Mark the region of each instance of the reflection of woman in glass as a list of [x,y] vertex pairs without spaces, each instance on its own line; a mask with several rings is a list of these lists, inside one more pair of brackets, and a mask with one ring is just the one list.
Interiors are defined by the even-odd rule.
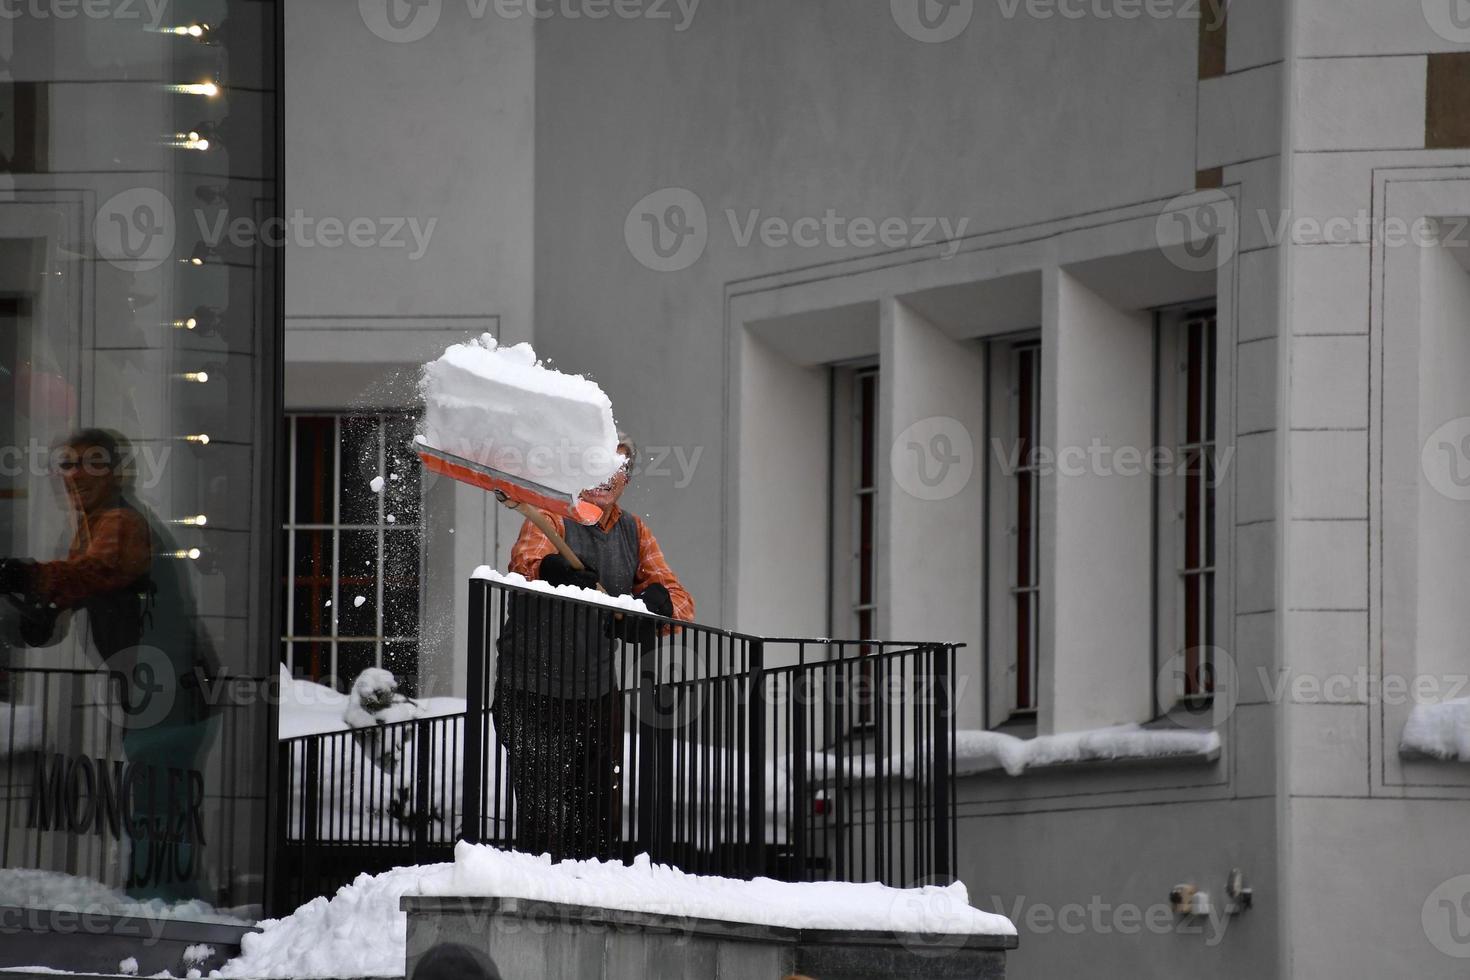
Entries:
[[[161,840],[152,833],[134,841],[128,885],[132,894],[173,899],[197,897],[202,823],[196,819],[202,799],[202,780],[195,775],[210,732],[201,681],[214,677],[216,662],[205,634],[198,627],[192,595],[176,561],[174,543],[152,515],[129,495],[127,472],[132,450],[123,436],[101,429],[83,429],[67,439],[54,455],[77,525],[66,558],[48,562],[0,558],[0,590],[21,608],[20,636],[28,646],[48,646],[58,641],[71,611],[85,610],[91,641],[119,695],[123,749],[129,765],[153,767],[150,775],[134,783],[133,814],[164,829]],[[170,780],[171,768],[185,775]]]

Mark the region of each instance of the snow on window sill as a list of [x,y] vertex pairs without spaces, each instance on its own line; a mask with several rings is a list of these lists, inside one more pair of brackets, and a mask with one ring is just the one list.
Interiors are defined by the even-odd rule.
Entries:
[[1402,760],[1459,763],[1470,762],[1470,697],[1437,704],[1421,704],[1414,707],[1402,733],[1399,751]]
[[1022,739],[996,731],[960,731],[956,735],[955,770],[957,776],[1005,775],[1020,776],[1029,773],[1117,767],[1207,765],[1219,760],[1221,748],[1220,735],[1213,730],[1155,729],[1134,725]]

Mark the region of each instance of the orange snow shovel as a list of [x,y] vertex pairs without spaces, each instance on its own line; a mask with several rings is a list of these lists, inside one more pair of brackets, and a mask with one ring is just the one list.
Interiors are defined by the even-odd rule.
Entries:
[[522,515],[538,527],[572,568],[579,571],[586,570],[584,565],[557,530],[547,513],[553,513],[590,527],[602,518],[602,509],[579,497],[444,451],[420,442],[415,443],[415,449],[428,470],[492,493],[504,504]]

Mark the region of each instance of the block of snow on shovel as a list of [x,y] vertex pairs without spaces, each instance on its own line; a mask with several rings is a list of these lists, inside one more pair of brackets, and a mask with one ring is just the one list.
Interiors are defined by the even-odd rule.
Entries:
[[[424,366],[420,386],[424,401],[422,429],[415,446],[426,469],[492,493],[541,528],[561,551],[564,546],[545,514],[555,514],[588,526],[599,521],[601,509],[579,498],[581,493],[610,479],[623,465],[610,401],[595,382],[581,376],[564,374],[544,366],[527,343],[502,348],[493,336],[485,334],[473,341],[449,347],[442,357]],[[563,554],[576,568],[580,565],[568,547]]]

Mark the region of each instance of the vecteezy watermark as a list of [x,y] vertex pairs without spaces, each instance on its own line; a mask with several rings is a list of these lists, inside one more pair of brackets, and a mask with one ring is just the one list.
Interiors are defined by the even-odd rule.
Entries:
[[[683,33],[691,26],[701,0],[464,0],[467,15],[474,21],[491,15],[507,20],[531,19],[602,20],[609,18],[672,23],[674,32]],[[358,0],[359,13],[366,27],[380,39],[394,43],[408,43],[422,39],[434,30],[443,15],[444,0]]]
[[[86,476],[103,476],[118,472],[126,475],[130,484],[140,489],[152,489],[159,486],[173,450],[172,445],[130,444],[115,461],[102,447],[88,446],[78,448],[75,466]],[[46,477],[60,472],[57,448],[33,438],[24,445],[0,445],[0,477],[12,479],[25,476]]]
[[912,882],[895,896],[890,906],[890,920],[903,923],[904,927],[897,935],[901,945],[917,955],[925,957],[943,957],[964,946],[972,929],[976,911],[970,906],[966,888],[962,883],[949,881],[941,876],[929,876]]
[[1425,936],[1436,949],[1447,956],[1460,959],[1470,958],[1470,874],[1463,874],[1444,881],[1429,894],[1421,909],[1421,922]]
[[709,228],[707,214],[702,200],[692,191],[685,188],[667,187],[653,192],[640,199],[630,210],[625,220],[624,231],[625,244],[635,259],[647,268],[660,272],[680,271],[693,265],[702,255],[708,242]]
[[991,907],[1011,920],[1024,935],[1043,935],[1059,932],[1066,935],[1137,935],[1143,933],[1158,935],[1204,935],[1206,947],[1213,947],[1222,942],[1230,922],[1230,913],[1223,903],[1211,907],[1209,914],[1180,916],[1169,903],[1164,902],[1141,906],[1134,903],[1114,903],[1094,894],[1085,902],[1069,902],[1058,905],[1028,902],[1024,896],[1018,896],[1008,904],[999,896],[991,896]]
[[1215,646],[1202,646],[1177,651],[1163,659],[1156,676],[1155,687],[1157,703],[1164,707],[1164,715],[1181,729],[1210,730],[1232,714],[1239,701],[1240,693],[1239,677],[1234,658],[1225,649]]
[[1094,437],[1087,446],[1065,446],[1058,449],[1037,445],[1023,459],[1020,443],[998,438],[992,439],[992,449],[1000,474],[1010,477],[1025,469],[1040,476],[1080,477],[1089,475],[1103,477],[1156,477],[1198,475],[1207,487],[1217,489],[1223,484],[1235,454],[1235,446],[1225,446],[1211,456],[1210,466],[1202,469],[1197,452],[1180,450],[1166,446],[1112,446],[1104,443],[1100,437]]
[[[300,248],[364,248],[405,249],[411,262],[425,255],[438,220],[436,216],[421,221],[418,217],[312,216],[297,208],[288,215],[260,218],[244,215],[231,216],[227,207],[215,210],[195,209],[192,215],[198,242],[185,260],[204,265],[208,256],[227,244],[244,250],[260,245],[274,249],[290,245]],[[131,272],[148,271],[175,257],[179,228],[175,210],[169,199],[154,187],[130,188],[112,196],[100,207],[93,221],[93,237],[98,254],[116,267]]]
[[972,478],[975,458],[973,442],[967,428],[956,419],[944,416],[934,416],[917,421],[898,434],[890,448],[889,465],[895,483],[908,494],[920,500],[937,501],[951,498],[963,491]]
[[1372,244],[1384,248],[1470,248],[1470,217],[1437,218],[1388,216],[1378,220],[1369,210],[1329,215],[1299,215],[1289,211],[1260,210],[1239,214],[1233,199],[1223,191],[1211,190],[1184,195],[1164,204],[1156,220],[1155,242],[1173,264],[1187,271],[1204,271],[1221,268],[1235,256],[1242,235],[1248,230],[1268,248],[1285,244],[1323,246]]
[[69,21],[79,18],[91,20],[141,21],[146,30],[155,31],[162,25],[169,0],[0,0],[0,19],[13,21],[18,19]]
[[167,197],[154,188],[139,187],[122,191],[106,200],[98,210],[93,220],[93,237],[99,255],[121,270],[131,272],[149,271],[167,261],[174,251],[176,228],[173,206]]
[[[958,250],[970,218],[846,215],[828,207],[821,215],[766,215],[759,209],[728,208],[723,211],[733,246],[743,249],[756,243],[767,248],[896,249],[938,245],[941,259],[951,258]],[[706,207],[697,194],[686,188],[668,187],[646,195],[631,208],[624,221],[624,242],[635,259],[647,268],[662,272],[680,271],[693,265],[703,254],[709,242],[711,228]]]
[[1470,0],[1421,0],[1425,19],[1433,31],[1442,38],[1453,43],[1465,44],[1470,43]]
[[890,12],[895,23],[909,37],[924,43],[942,43],[958,37],[969,26],[974,14],[975,0],[890,0]]
[[1167,259],[1178,268],[1192,272],[1203,272],[1221,268],[1235,256],[1239,239],[1239,221],[1234,199],[1221,190],[1205,190],[1182,195],[1171,200],[1162,207],[1156,219],[1155,236],[1156,243]]
[[1050,20],[1056,18],[1068,20],[1092,19],[1129,21],[1143,19],[1204,20],[1206,30],[1217,30],[1224,25],[1229,0],[995,0],[1003,18],[1011,21],[1021,14],[1036,20]]
[[725,213],[736,245],[744,249],[754,240],[771,249],[793,246],[804,248],[863,249],[879,246],[889,249],[910,248],[943,243],[940,258],[950,259],[960,247],[960,240],[969,223],[969,218],[887,216],[880,219],[863,216],[849,217],[829,208],[820,216],[802,216],[794,219],[778,215],[762,216],[760,209],[748,209],[742,215],[735,209],[726,209]]
[[1355,704],[1396,706],[1440,704],[1463,697],[1470,688],[1470,674],[1371,674],[1365,667],[1355,671],[1320,674],[1281,668],[1274,673],[1264,665],[1255,668],[1265,698],[1269,703],[1326,704]]
[[1470,417],[1461,417],[1443,424],[1426,440],[1421,453],[1421,466],[1424,474],[1433,490],[1450,499],[1463,502],[1470,501]]
[[297,208],[287,216],[274,216],[261,220],[242,215],[231,218],[226,207],[211,215],[196,209],[195,216],[200,240],[210,248],[219,248],[225,241],[238,248],[252,248],[258,243],[273,248],[291,245],[300,248],[338,248],[346,246],[356,248],[410,249],[406,258],[414,262],[426,253],[438,219],[432,216],[422,223],[417,217],[371,217],[361,216],[344,219],[334,216],[314,217]]

